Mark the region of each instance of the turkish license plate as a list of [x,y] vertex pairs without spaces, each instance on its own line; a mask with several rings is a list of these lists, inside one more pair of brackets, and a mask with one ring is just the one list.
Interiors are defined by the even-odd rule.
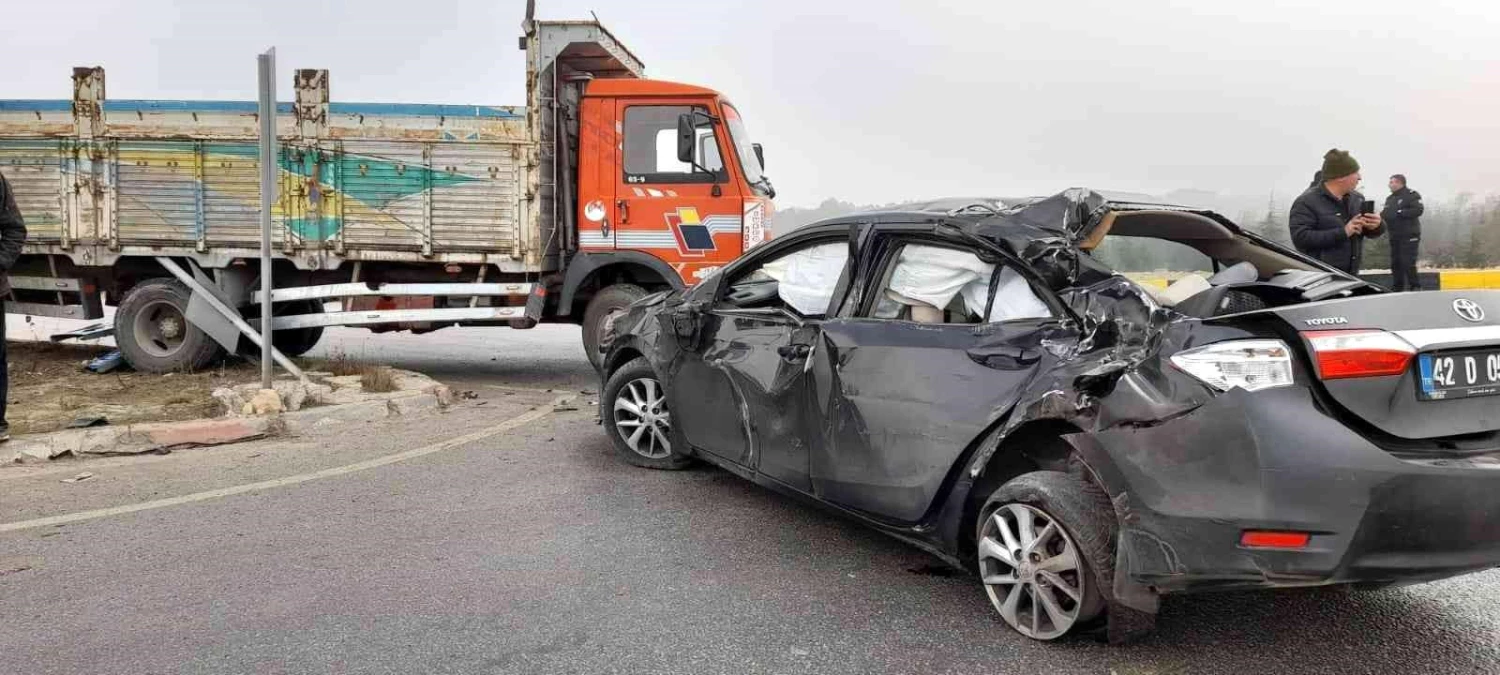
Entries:
[[1446,352],[1419,355],[1419,399],[1424,400],[1447,400],[1500,394],[1500,349]]

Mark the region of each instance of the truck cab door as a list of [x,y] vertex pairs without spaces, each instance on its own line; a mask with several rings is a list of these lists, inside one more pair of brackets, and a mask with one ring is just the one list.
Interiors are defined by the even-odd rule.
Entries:
[[[711,99],[618,99],[616,113],[621,125],[620,162],[615,188],[613,241],[616,249],[641,251],[669,263],[690,286],[703,275],[740,255],[742,246],[743,197],[728,155],[728,137]],[[694,162],[682,162],[677,158],[679,118],[691,114],[696,135]]]

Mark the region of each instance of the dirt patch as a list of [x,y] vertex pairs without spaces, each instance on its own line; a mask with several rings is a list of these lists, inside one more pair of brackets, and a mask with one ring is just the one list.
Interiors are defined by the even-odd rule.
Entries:
[[10,386],[7,416],[13,433],[24,434],[56,431],[81,416],[104,416],[111,425],[186,420],[218,416],[221,405],[209,395],[216,387],[229,386],[256,379],[258,366],[242,362],[226,364],[204,372],[158,375],[137,373],[125,369],[101,375],[84,371],[82,366],[87,361],[110,350],[106,347],[12,342],[8,344]]
[[387,393],[399,390],[394,370],[387,366],[374,364],[350,357],[343,352],[336,352],[329,359],[307,360],[298,364],[305,369],[330,373],[335,377],[359,376],[362,390],[371,393]]

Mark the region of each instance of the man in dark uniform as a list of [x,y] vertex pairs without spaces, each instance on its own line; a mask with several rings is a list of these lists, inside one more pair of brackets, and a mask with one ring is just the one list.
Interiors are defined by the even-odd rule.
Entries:
[[[20,256],[26,236],[24,223],[13,193],[3,174],[0,174],[0,302],[11,293],[7,274]],[[0,307],[0,443],[10,439],[9,428],[5,416],[8,397],[8,367],[5,344],[5,314]]]
[[1359,274],[1364,237],[1380,237],[1385,232],[1380,216],[1359,214],[1365,198],[1355,190],[1360,180],[1359,165],[1347,151],[1332,149],[1325,154],[1321,174],[1321,182],[1310,187],[1293,202],[1289,217],[1289,228],[1294,246],[1301,252],[1351,274]]
[[1407,186],[1406,177],[1400,173],[1390,177],[1389,186],[1391,193],[1386,200],[1382,212],[1382,218],[1388,229],[1393,281],[1392,289],[1396,291],[1421,290],[1416,268],[1420,236],[1420,217],[1424,211],[1421,195]]

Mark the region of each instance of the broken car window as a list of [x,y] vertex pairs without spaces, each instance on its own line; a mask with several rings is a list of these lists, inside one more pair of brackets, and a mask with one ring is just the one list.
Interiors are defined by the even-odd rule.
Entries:
[[[996,265],[984,262],[972,253],[943,247],[912,244],[902,247],[884,276],[872,312],[873,318],[908,320],[923,323],[950,323],[965,324],[1049,317],[1052,311],[1036,295],[1024,278],[1008,267],[1000,267],[996,281]],[[989,301],[992,281],[996,282],[996,297],[992,307]]]
[[[776,257],[731,284],[727,300],[739,307],[760,306],[784,306],[804,316],[821,316],[826,313],[848,258],[848,242],[840,240],[808,246]],[[774,295],[767,290],[756,294],[755,288],[774,284]],[[736,302],[736,298],[750,298],[749,302],[742,300]]]
[[1109,235],[1092,252],[1093,256],[1116,271],[1124,273],[1151,272],[1194,272],[1210,277],[1214,272],[1214,261],[1208,256],[1185,243],[1154,237]]

